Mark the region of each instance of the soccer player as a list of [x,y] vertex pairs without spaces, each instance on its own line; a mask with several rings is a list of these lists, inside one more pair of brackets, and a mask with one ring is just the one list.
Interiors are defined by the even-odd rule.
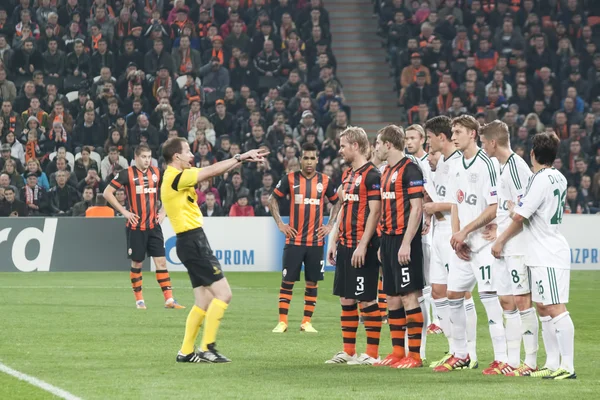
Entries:
[[[492,267],[494,287],[500,297],[500,302],[504,311],[507,353],[507,363],[498,363],[487,371],[488,374],[527,375],[536,369],[538,325],[535,311],[532,307],[527,269],[524,263],[525,245],[524,235],[519,234],[506,243],[500,258],[496,259]],[[499,184],[497,189],[498,197],[496,220],[498,234],[504,232],[511,222],[508,207],[509,202],[517,203],[525,193],[526,185],[531,175],[529,167],[523,159],[512,151],[510,144],[510,138],[507,124],[496,119],[482,127],[480,133],[482,148],[489,157],[495,157],[500,164]],[[520,369],[520,356],[521,338],[523,338],[527,360]]]
[[529,376],[550,379],[576,379],[574,367],[574,326],[566,306],[569,299],[570,264],[570,247],[559,229],[563,215],[567,184],[565,177],[552,166],[558,152],[560,141],[554,133],[543,132],[534,136],[532,143],[531,158],[534,174],[530,180],[524,196],[513,209],[511,225],[497,238],[492,250],[494,257],[501,257],[507,243],[524,228],[527,245],[525,261],[530,273],[530,282],[534,288],[531,299],[536,302],[542,325],[542,334],[547,355],[546,365],[538,371],[532,372]]
[[[387,305],[387,297],[383,289],[383,275],[382,270],[380,265],[380,276],[378,284],[378,305],[382,319],[383,324],[388,324]],[[370,162],[374,164],[378,168],[381,174],[383,172],[387,163],[379,158],[378,154],[375,150],[376,138],[375,139],[371,146],[371,155]],[[380,222],[377,226],[376,233],[378,237],[381,237],[381,226]]]
[[[156,167],[151,166],[152,154],[151,150],[146,144],[141,144],[135,148],[135,165],[119,172],[104,190],[104,198],[120,213],[127,219],[127,241],[128,255],[131,260],[130,278],[137,309],[146,309],[142,291],[142,263],[147,255],[153,258],[156,268],[156,279],[162,290],[165,301],[165,308],[180,309],[186,308],[173,299],[170,277],[166,264],[163,234],[160,224],[165,216],[164,209],[159,206],[160,171]],[[125,188],[129,205],[129,211],[115,198],[115,192],[120,188]]]
[[[317,333],[311,322],[317,299],[317,282],[324,279],[324,268],[323,251],[324,239],[331,231],[336,222],[337,215],[339,210],[338,195],[329,176],[315,171],[318,164],[318,147],[312,143],[305,143],[302,148],[300,164],[301,170],[284,175],[274,190],[269,202],[271,213],[280,231],[286,235],[286,243],[283,253],[283,270],[279,298],[279,324],[273,329],[273,333],[282,333],[288,330],[288,315],[294,283],[299,281],[303,263],[305,276],[304,315],[301,325],[301,331],[313,333]],[[278,200],[286,197],[289,194],[292,202],[289,224],[284,224],[280,217]],[[323,225],[323,211],[325,207],[325,196],[334,205],[330,213],[330,218],[327,225]]]
[[[401,127],[390,125],[378,131],[376,150],[380,159],[388,162],[381,178],[382,216],[381,220],[382,232],[380,251],[384,280],[384,291],[387,296],[390,332],[392,339],[393,352],[375,365],[396,368],[415,368],[422,367],[421,344],[424,323],[422,310],[419,304],[419,299],[424,285],[423,266],[423,255],[421,234],[423,187],[423,174],[420,167],[404,154],[405,137]],[[404,332],[405,328],[408,334],[408,354],[405,353]]]
[[[360,127],[349,127],[340,134],[340,154],[349,167],[342,176],[342,188],[340,196],[343,202],[341,206],[339,221],[339,230],[335,231],[329,243],[327,254],[329,262],[336,267],[333,294],[339,296],[342,308],[341,321],[344,348],[325,363],[341,363],[371,365],[379,360],[378,352],[382,320],[377,301],[377,294],[379,271],[377,252],[379,245],[376,229],[380,216],[381,197],[380,190],[380,173],[368,159],[370,147],[366,132]],[[356,357],[356,339],[359,317],[357,302],[359,303],[367,337],[367,345],[366,352]]]
[[[195,189],[198,183],[223,174],[244,162],[262,162],[268,153],[260,150],[252,150],[204,168],[191,167],[194,157],[185,138],[171,138],[163,144],[162,154],[167,164],[161,188],[161,199],[176,236],[176,252],[188,272],[192,284],[195,302],[187,317],[185,333],[182,346],[176,358],[176,362],[191,363],[226,363],[231,361],[216,350],[216,336],[222,319],[232,296],[230,287],[223,274],[220,263],[213,253],[203,229],[203,218],[197,203],[197,195]],[[194,345],[203,321],[206,322],[199,352],[194,351]]]
[[449,264],[448,285],[448,295],[450,311],[453,356],[443,364],[434,368],[434,372],[446,372],[463,368],[469,365],[470,361],[466,335],[467,322],[464,302],[466,292],[470,292],[477,284],[481,300],[485,308],[494,351],[494,361],[506,362],[506,341],[502,317],[502,309],[493,286],[492,267],[494,259],[490,252],[492,243],[484,235],[484,228],[495,219],[497,206],[497,194],[496,190],[498,171],[497,160],[492,160],[477,145],[477,138],[479,130],[479,122],[468,114],[452,119],[452,139],[456,146],[462,153],[461,161],[451,177],[450,199],[452,203],[451,218],[452,235],[451,244],[455,252]]
[[[451,182],[455,175],[455,170],[460,165],[462,155],[452,140],[452,120],[446,116],[438,116],[426,121],[425,129],[431,152],[440,152],[441,156],[436,165],[436,172],[432,177],[435,188],[433,201],[424,203],[423,209],[425,214],[433,216],[433,230],[431,264],[429,275],[436,312],[440,327],[447,339],[449,351],[443,358],[430,364],[430,367],[434,368],[445,363],[453,355],[451,333],[450,312],[447,294],[448,272],[453,252],[450,242],[452,231],[450,222],[452,205],[450,198]],[[466,334],[470,360],[468,367],[474,369],[478,367],[476,351],[477,316],[472,297],[466,293],[465,307],[467,318],[467,329]]]

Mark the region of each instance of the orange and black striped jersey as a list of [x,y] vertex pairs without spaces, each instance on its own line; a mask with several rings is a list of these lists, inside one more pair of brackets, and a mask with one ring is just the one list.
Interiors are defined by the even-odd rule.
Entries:
[[326,196],[333,205],[338,202],[338,195],[329,176],[317,172],[312,178],[308,179],[300,171],[296,171],[284,175],[272,193],[279,199],[285,198],[289,193],[290,197],[290,221],[289,225],[298,232],[295,238],[286,237],[286,244],[305,246],[324,246],[323,238],[319,238],[316,233],[317,229],[323,224],[323,213],[325,206],[325,198]]
[[133,230],[152,230],[157,224],[157,217],[159,209],[159,192],[161,176],[159,169],[151,165],[146,171],[142,171],[135,166],[133,166],[119,172],[109,184],[116,189],[125,188],[129,205],[129,210],[140,217],[138,224],[133,226],[127,223],[127,227]]
[[407,226],[410,213],[410,199],[419,198],[423,198],[423,188],[424,182],[423,175],[419,166],[406,156],[393,166],[387,166],[382,173],[381,180],[382,216],[380,225],[382,233],[389,235],[403,235]]
[[[381,200],[380,187],[380,173],[373,163],[369,162],[356,170],[347,169],[342,176],[342,185],[344,196],[341,210],[339,234],[339,240],[340,244],[346,247],[356,247],[362,238],[370,211],[369,200]],[[373,237],[378,236],[375,233]]]

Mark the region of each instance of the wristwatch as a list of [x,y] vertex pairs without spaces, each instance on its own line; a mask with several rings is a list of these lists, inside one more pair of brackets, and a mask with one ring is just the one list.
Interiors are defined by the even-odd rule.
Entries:
[[241,156],[242,155],[238,153],[238,154],[235,155],[234,158],[236,160],[239,162],[242,162]]

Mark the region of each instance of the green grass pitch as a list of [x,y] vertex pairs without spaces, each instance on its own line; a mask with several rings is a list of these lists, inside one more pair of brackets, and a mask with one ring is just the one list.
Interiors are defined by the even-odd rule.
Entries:
[[[338,300],[331,295],[332,273],[320,284],[318,304],[313,322],[319,333],[315,335],[299,333],[303,299],[302,282],[295,287],[290,314],[290,330],[281,336],[270,332],[277,322],[277,300],[280,275],[276,273],[227,273],[233,289],[233,301],[223,321],[219,335],[218,348],[234,362],[228,365],[176,364],[175,357],[182,337],[187,310],[163,310],[162,295],[152,273],[144,272],[144,292],[148,310],[135,310],[128,273],[4,273],[0,275],[0,362],[22,372],[36,377],[85,399],[399,399],[581,399],[598,398],[599,390],[600,342],[598,338],[600,310],[597,306],[600,272],[574,272],[572,273],[570,310],[576,327],[575,362],[578,378],[574,381],[544,381],[531,378],[483,377],[480,368],[492,360],[491,346],[483,307],[476,301],[479,317],[478,350],[480,369],[439,375],[426,368],[411,371],[357,366],[325,365],[324,361],[341,349]],[[49,399],[52,395],[0,372],[0,399]],[[186,273],[172,273],[174,292],[181,304],[192,305],[192,294]],[[429,335],[427,352],[429,360],[440,357],[445,349],[443,335]],[[381,355],[386,355],[390,349],[389,328],[383,326]],[[358,351],[364,350],[364,330],[359,329]],[[541,340],[539,361],[543,363],[545,357]]]

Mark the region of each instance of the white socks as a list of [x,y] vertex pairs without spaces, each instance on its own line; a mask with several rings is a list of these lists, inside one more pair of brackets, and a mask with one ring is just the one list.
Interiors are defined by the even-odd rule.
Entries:
[[470,358],[473,362],[478,360],[476,348],[477,342],[477,323],[478,319],[473,298],[472,297],[469,299],[465,299],[464,306],[465,304],[466,318],[466,331],[467,345]]
[[[531,308],[520,312],[521,320],[521,328],[524,351],[525,351],[525,364],[534,370],[537,366],[538,339],[539,329],[539,325],[535,308]],[[508,328],[507,330],[507,342],[508,340]]]
[[435,304],[436,314],[439,326],[442,330],[448,341],[449,354],[453,354],[453,347],[451,331],[450,314],[449,301],[447,297],[442,298],[434,300]]
[[427,304],[425,300],[424,296],[418,298],[419,305],[421,309],[423,316],[423,323],[421,343],[420,351],[420,355],[421,359],[426,359],[426,349],[427,329],[429,325],[429,316]]
[[428,320],[430,324],[434,324],[439,326],[439,322],[437,319],[437,315],[435,303],[431,295],[432,290],[431,286],[426,286],[423,290],[423,297],[425,300],[426,309],[428,313]]
[[553,371],[558,370],[560,363],[560,354],[557,336],[556,329],[552,323],[552,318],[549,316],[540,316],[540,319],[542,327],[542,335],[547,356],[546,359],[545,367]]
[[450,315],[452,323],[451,324],[451,332],[453,344],[453,349],[455,357],[462,359],[465,359],[468,355],[466,335],[466,315],[464,303],[464,297],[459,299],[449,300]]
[[561,357],[561,361],[560,368],[564,369],[571,373],[574,373],[574,325],[570,316],[569,312],[564,312],[551,320],[552,323],[556,331],[556,336],[558,340],[558,346]]
[[494,360],[502,362],[507,362],[507,352],[505,331],[502,317],[503,311],[496,294],[484,293],[480,293],[481,300],[486,310],[489,328],[493,346],[494,354]]
[[518,368],[520,364],[520,349],[522,333],[521,324],[521,320],[519,310],[515,309],[516,310],[508,311],[504,310],[506,343],[507,349],[507,359],[510,366],[514,368]]

